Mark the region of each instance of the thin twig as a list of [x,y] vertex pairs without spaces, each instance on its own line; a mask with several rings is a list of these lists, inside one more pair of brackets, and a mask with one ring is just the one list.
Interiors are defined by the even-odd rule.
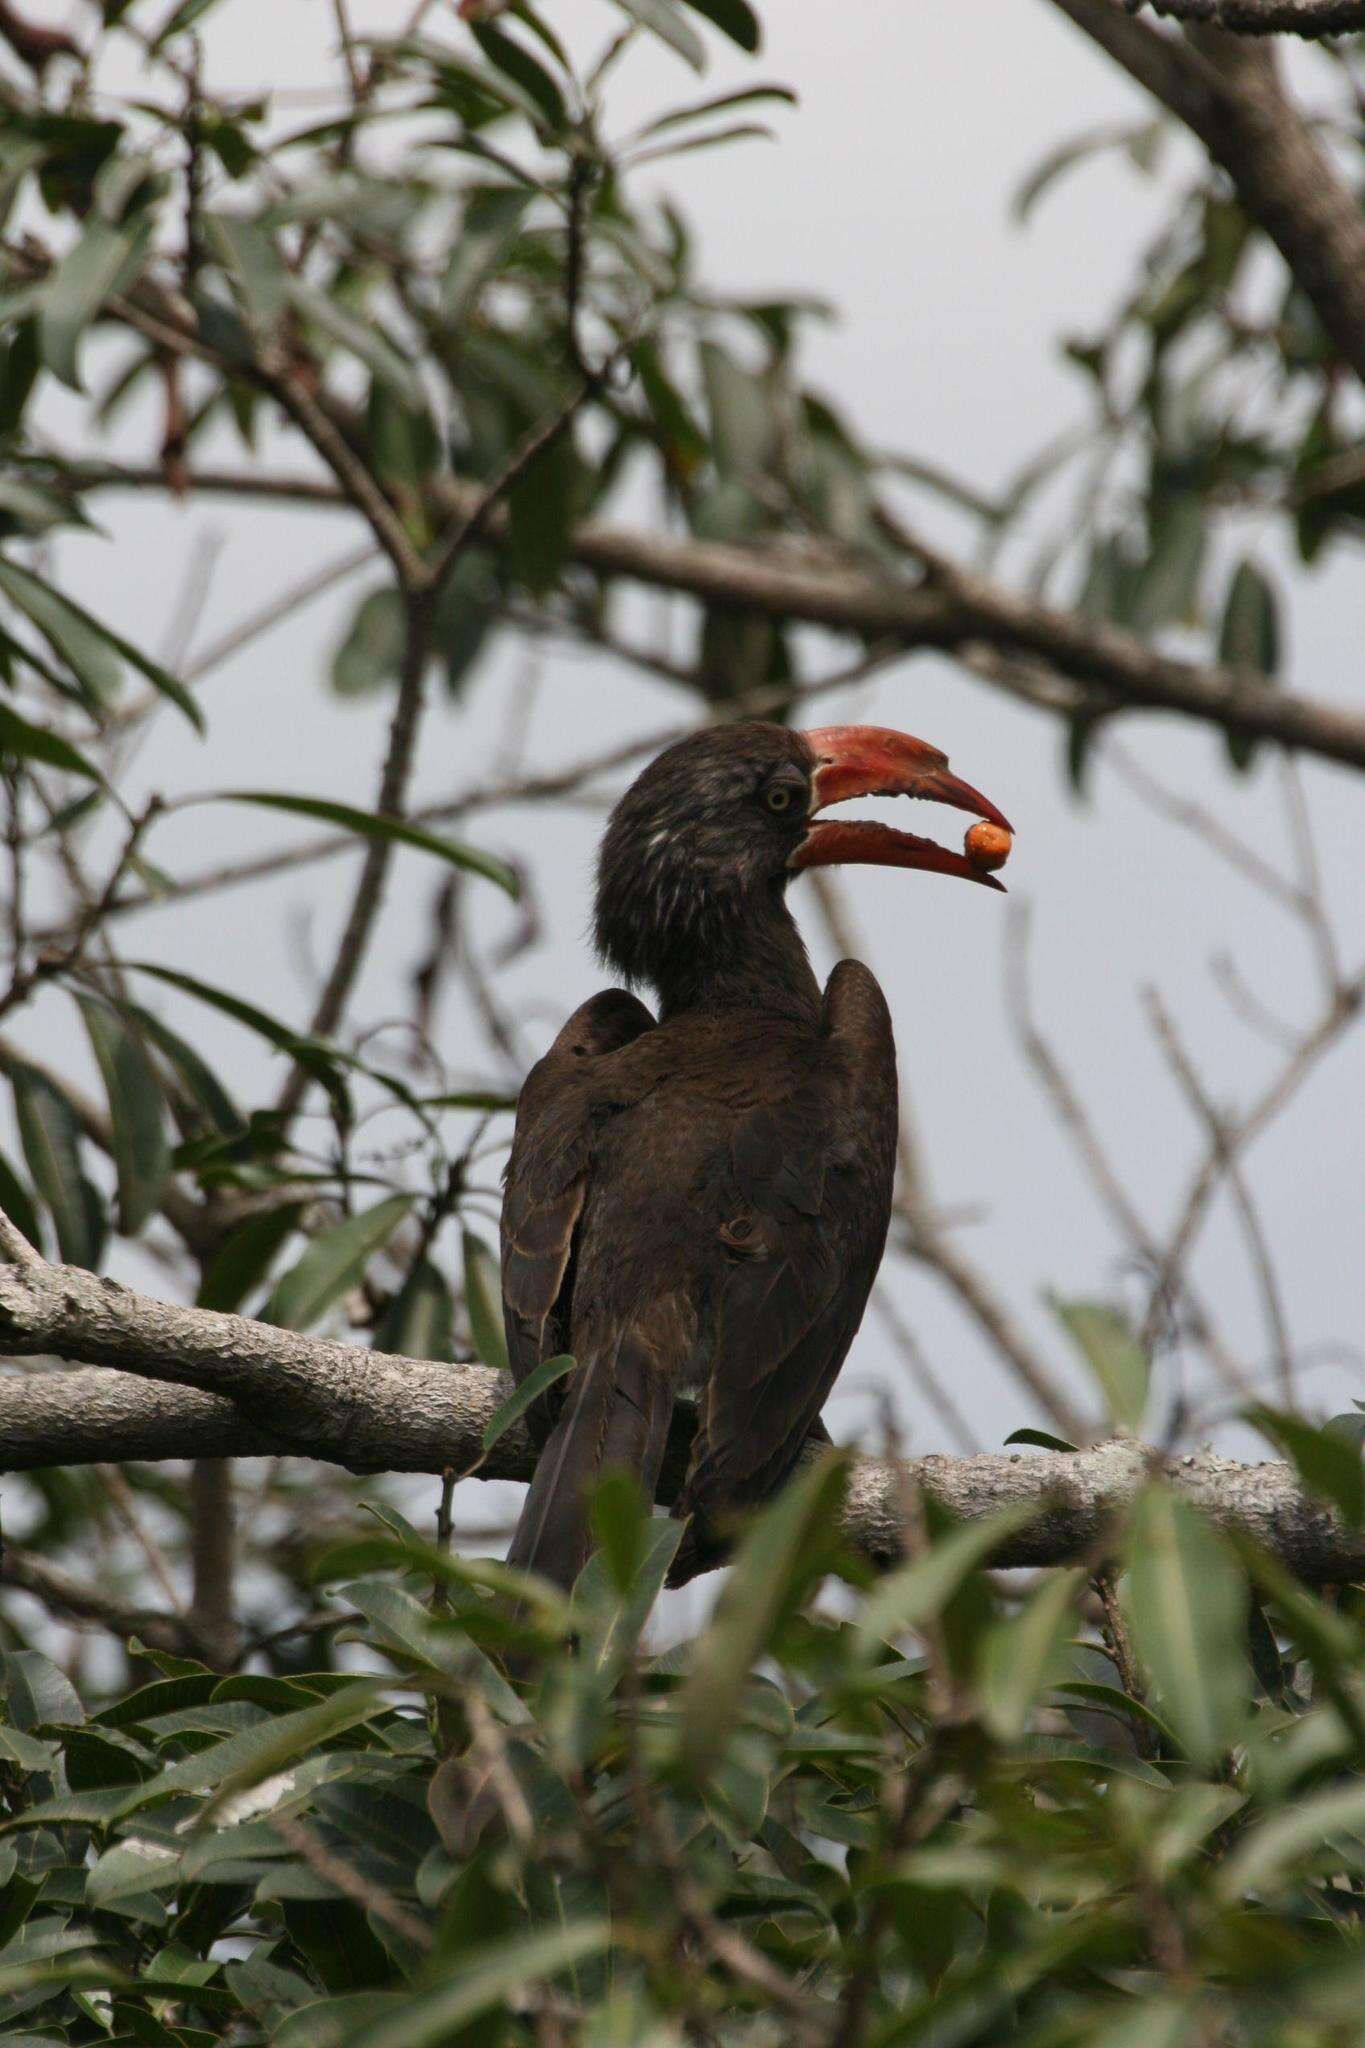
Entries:
[[1157,1040],[1182,1090],[1203,1125],[1209,1141],[1211,1155],[1219,1161],[1237,1207],[1260,1292],[1273,1351],[1277,1381],[1282,1398],[1291,1405],[1295,1398],[1293,1356],[1284,1308],[1272,1258],[1258,1212],[1232,1142],[1228,1121],[1212,1102],[1166,1008],[1154,987],[1144,991],[1144,1000]]

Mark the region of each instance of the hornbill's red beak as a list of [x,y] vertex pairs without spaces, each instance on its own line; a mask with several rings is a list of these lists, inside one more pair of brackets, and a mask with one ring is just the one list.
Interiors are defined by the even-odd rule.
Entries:
[[[854,797],[904,795],[952,805],[1011,833],[1007,819],[985,796],[950,772],[946,756],[925,742],[891,729],[869,726],[849,725],[808,730],[802,735],[817,756],[812,788],[811,814]],[[876,820],[822,820],[814,821],[789,864],[796,869],[843,863],[863,863],[922,869],[962,877],[1001,891],[1004,887],[982,864],[927,839],[892,828]]]

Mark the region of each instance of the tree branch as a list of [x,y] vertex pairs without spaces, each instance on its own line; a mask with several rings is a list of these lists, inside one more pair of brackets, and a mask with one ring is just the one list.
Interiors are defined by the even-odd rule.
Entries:
[[[1130,632],[1057,609],[958,567],[932,586],[875,576],[790,544],[748,547],[684,539],[587,522],[572,534],[567,558],[584,569],[715,603],[910,647],[936,647],[966,659],[981,646],[1032,655],[1063,676],[1107,695],[1114,709],[1161,710],[1189,717],[1236,735],[1273,742],[1365,769],[1365,713],[1270,686],[1250,672],[1180,660],[1162,654]],[[232,471],[203,470],[189,478],[190,488],[338,507],[347,501],[335,487],[294,477],[251,479]],[[73,465],[72,477],[79,488],[165,488],[159,471]],[[453,517],[473,512],[482,494],[446,479],[440,501]],[[502,513],[492,513],[483,536],[490,545],[506,545],[507,525]],[[1115,13],[1114,22],[1163,44],[1170,40]],[[1365,364],[1365,313],[1362,309],[1362,360]],[[1059,6],[1082,5],[1084,0],[1055,0]]]
[[1220,33],[1218,28],[1195,28],[1187,41],[1137,20],[1116,0],[1052,0],[1078,27],[1193,131],[1231,179],[1244,209],[1274,242],[1344,361],[1365,380],[1365,219],[1346,181],[1282,84],[1272,47]]
[[[308,1337],[235,1316],[165,1304],[76,1268],[41,1265],[0,1268],[0,1341],[14,1355],[53,1354],[116,1370],[0,1375],[0,1470],[113,1460],[287,1454],[334,1462],[356,1471],[470,1469],[481,1456],[483,1432],[507,1389],[506,1379],[488,1368],[397,1357]],[[1059,1564],[1092,1553],[1109,1520],[1158,1467],[1219,1522],[1246,1531],[1308,1581],[1333,1582],[1365,1576],[1365,1536],[1347,1531],[1303,1491],[1285,1464],[1247,1466],[1206,1453],[1169,1462],[1133,1443],[1110,1442],[1074,1454],[1002,1452],[962,1458],[932,1456],[902,1464],[866,1459],[855,1461],[843,1518],[849,1537],[874,1559],[887,1562],[902,1553],[906,1476],[955,1513],[972,1520],[1017,1502],[1037,1503],[1038,1517],[993,1560],[1011,1566]],[[525,1480],[533,1469],[536,1451],[520,1423],[504,1433],[480,1467],[481,1477]],[[693,1423],[680,1406],[658,1494],[664,1504],[677,1497]]]

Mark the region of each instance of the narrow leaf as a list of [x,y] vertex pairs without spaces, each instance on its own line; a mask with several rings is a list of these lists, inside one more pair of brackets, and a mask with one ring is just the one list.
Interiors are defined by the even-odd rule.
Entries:
[[1025,1733],[1034,1703],[1054,1679],[1062,1675],[1065,1651],[1075,1624],[1075,1606],[1086,1575],[1079,1571],[1058,1571],[1011,1617],[994,1625],[982,1644],[978,1678],[983,1720],[1000,1741],[1013,1742]]
[[416,1199],[410,1194],[397,1194],[385,1198],[359,1214],[348,1218],[317,1235],[299,1261],[280,1278],[261,1312],[261,1320],[289,1329],[302,1330],[311,1326],[361,1276],[370,1258],[386,1244]]
[[1119,1313],[1107,1304],[1050,1298],[1050,1304],[1100,1385],[1112,1419],[1125,1430],[1135,1431],[1140,1427],[1147,1402],[1151,1362]]
[[538,107],[550,132],[560,135],[568,125],[569,116],[561,91],[556,81],[540,62],[511,37],[493,26],[476,20],[473,25],[474,37],[487,60],[498,70],[521,86]]
[[78,242],[70,249],[48,281],[42,296],[39,318],[39,344],[43,361],[61,381],[78,392],[83,390],[78,361],[80,338],[110,297],[114,297],[135,270],[150,232],[150,222],[143,215],[116,226],[99,217],[90,218]]
[[345,1087],[326,1048],[316,1042],[300,1038],[278,1021],[244,1000],[180,972],[148,962],[125,962],[125,967],[149,974],[217,1009],[258,1034],[294,1059],[325,1087],[341,1107],[346,1101]]
[[755,54],[761,46],[762,32],[758,17],[746,0],[686,0],[686,4],[709,21],[748,54]]
[[223,1135],[233,1135],[245,1129],[246,1119],[198,1052],[153,1013],[136,1004],[126,1003],[120,1006],[136,1022],[143,1033],[161,1052],[189,1096],[216,1130]]
[[487,876],[515,898],[520,885],[513,870],[497,858],[452,841],[404,821],[327,800],[266,791],[233,790],[222,792],[221,801],[238,802],[323,820],[368,839],[400,843],[434,855],[451,864]]
[[1142,1495],[1130,1525],[1123,1596],[1138,1653],[1157,1684],[1162,1712],[1193,1762],[1213,1769],[1244,1732],[1249,1708],[1250,1673],[1245,1652],[1246,1582],[1234,1554],[1220,1533],[1166,1485],[1155,1485]]
[[345,350],[363,362],[378,379],[398,394],[407,404],[420,411],[425,408],[425,391],[413,366],[370,316],[360,317],[349,313],[330,295],[293,277],[289,278],[289,296],[294,308]]
[[415,1262],[401,1288],[388,1306],[374,1332],[374,1346],[377,1350],[426,1359],[449,1361],[455,1359],[454,1328],[454,1304],[445,1278],[429,1259],[421,1258]]
[[1004,1440],[1004,1445],[1023,1444],[1064,1453],[1075,1453],[1078,1448],[1074,1443],[1044,1431],[1028,1427],[1022,1427],[1010,1433]]
[[487,2013],[506,2014],[510,1998],[608,1948],[613,1930],[606,1920],[584,1920],[513,1935],[481,1947],[461,1947],[458,1970],[439,1980],[430,1990],[409,1989],[392,2010],[348,2035],[348,2048],[445,2048],[463,2035],[469,2023]]
[[253,1288],[263,1281],[279,1249],[299,1224],[303,1205],[288,1202],[250,1217],[228,1236],[208,1267],[198,1293],[196,1306],[229,1313],[237,1311]]
[[0,703],[0,753],[36,760],[48,765],[101,782],[103,778],[99,770],[72,744],[59,735],[31,723],[6,705]]
[[1038,1509],[1030,1504],[1021,1503],[952,1530],[920,1556],[886,1576],[869,1597],[856,1625],[864,1656],[871,1656],[884,1642],[937,1616],[967,1579],[1010,1536],[1036,1518]]
[[[1280,633],[1276,591],[1254,562],[1245,558],[1238,563],[1227,592],[1219,633],[1218,658],[1229,666],[1253,671],[1269,681],[1276,675],[1280,658]],[[1246,733],[1228,733],[1227,748],[1233,766],[1242,771],[1252,762],[1257,742]]]
[[60,1091],[41,1072],[18,1061],[9,1066],[22,1147],[36,1188],[52,1218],[63,1260],[93,1270],[98,1264],[104,1240],[104,1216],[99,1194],[81,1170],[81,1132],[73,1111]]
[[97,703],[108,703],[119,687],[119,659],[133,666],[157,691],[173,701],[201,734],[205,729],[203,714],[182,683],[161,666],[35,574],[7,558],[0,558],[0,588],[31,620],[89,688]]
[[82,996],[77,999],[105,1086],[113,1130],[113,1148],[118,1180],[118,1226],[123,1235],[133,1237],[157,1209],[170,1171],[170,1152],[165,1129],[165,1103],[161,1085],[142,1040],[115,1010],[97,998]]
[[477,1237],[466,1229],[462,1235],[465,1305],[475,1349],[483,1363],[505,1372],[508,1368],[508,1358],[501,1311],[501,1286],[497,1261]]
[[670,46],[699,72],[705,68],[706,56],[703,43],[673,0],[616,0],[621,9],[639,24]]
[[739,1545],[712,1620],[696,1644],[681,1696],[680,1758],[693,1783],[704,1783],[724,1752],[740,1714],[751,1671],[784,1618],[825,1563],[847,1477],[847,1455],[829,1451],[804,1470],[750,1524]]
[[483,1434],[482,1447],[485,1454],[520,1419],[546,1389],[573,1369],[576,1362],[571,1355],[563,1355],[544,1360],[521,1382],[512,1395],[499,1406],[490,1419]]
[[42,1229],[37,1209],[27,1189],[8,1160],[0,1152],[0,1209],[40,1253],[44,1250]]
[[1293,1463],[1307,1491],[1330,1503],[1351,1527],[1360,1527],[1365,1520],[1365,1465],[1359,1443],[1343,1431],[1316,1428],[1298,1416],[1259,1405],[1246,1411],[1245,1418]]

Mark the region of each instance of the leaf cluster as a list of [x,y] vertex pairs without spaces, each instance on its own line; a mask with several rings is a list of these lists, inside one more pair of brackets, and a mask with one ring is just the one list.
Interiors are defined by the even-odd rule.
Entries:
[[845,1475],[837,1454],[810,1468],[746,1532],[719,1606],[695,1640],[651,1654],[641,1632],[680,1535],[618,1474],[604,1482],[594,1507],[599,1546],[570,1599],[505,1567],[427,1542],[395,1513],[315,1564],[345,1623],[345,1669],[222,1678],[191,1661],[149,1656],[156,1675],[94,1713],[36,1651],[5,1656],[0,2023],[16,2041],[317,2044],[532,2043],[551,2020],[565,2041],[935,2043],[1357,2043],[1365,1977],[1365,1610],[1357,1590],[1315,1597],[1246,1543],[1234,1546],[1161,1482],[1142,1495],[1104,1570],[1114,1601],[1095,1609],[1081,1570],[1002,1596],[979,1572],[1021,1516],[955,1528],[925,1499],[906,1562],[877,1582],[829,1536]]

